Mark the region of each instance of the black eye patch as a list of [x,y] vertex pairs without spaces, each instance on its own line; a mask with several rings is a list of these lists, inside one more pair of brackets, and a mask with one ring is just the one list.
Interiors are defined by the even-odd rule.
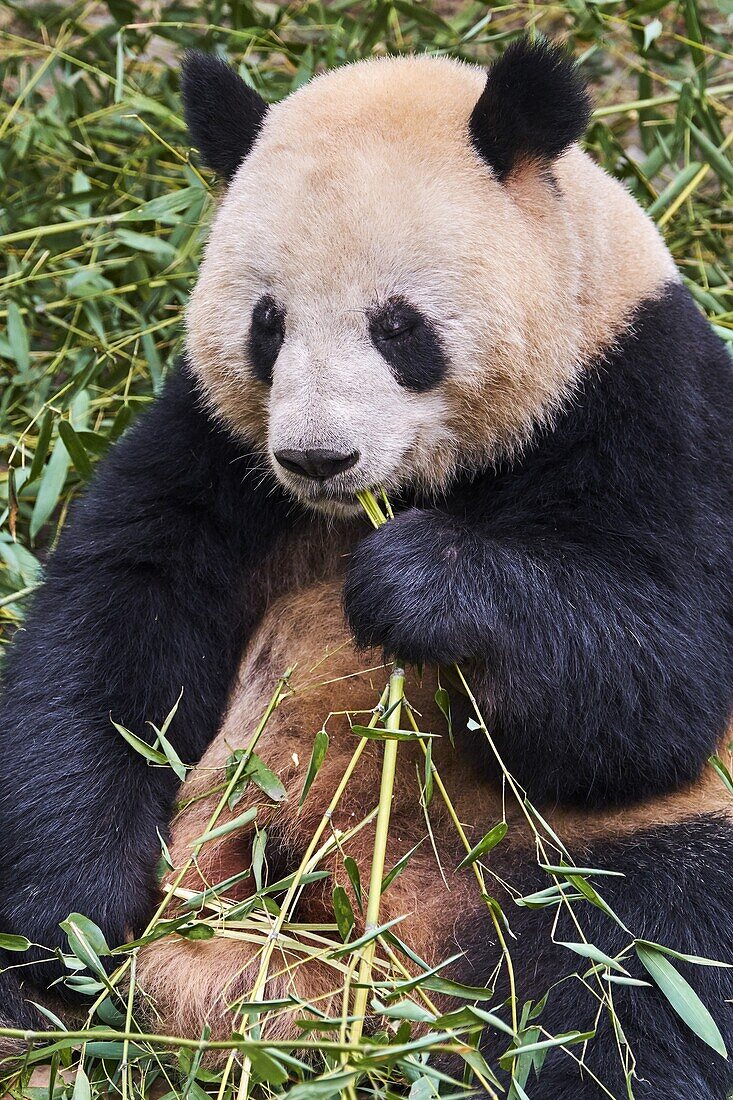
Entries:
[[253,310],[248,340],[248,353],[253,372],[257,378],[268,384],[272,384],[272,372],[285,336],[285,310],[268,294],[259,299]]
[[374,345],[389,365],[399,383],[414,392],[425,392],[436,386],[444,377],[448,368],[448,360],[440,337],[434,325],[422,314],[403,298],[395,297],[369,311],[369,333]]

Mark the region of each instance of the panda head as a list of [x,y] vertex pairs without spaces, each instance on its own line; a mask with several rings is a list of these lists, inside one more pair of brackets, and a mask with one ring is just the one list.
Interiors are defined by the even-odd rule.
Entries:
[[[333,512],[352,510],[357,490],[382,485],[388,490],[441,490],[458,469],[474,470],[520,447],[572,391],[580,370],[639,295],[646,256],[638,240],[614,278],[595,225],[602,210],[624,202],[627,220],[635,206],[626,196],[604,199],[603,185],[617,187],[573,145],[588,124],[589,98],[570,58],[553,46],[521,40],[487,71],[463,63],[424,56],[368,60],[320,76],[270,108],[225,63],[197,52],[186,59],[182,88],[187,124],[205,162],[226,181],[186,320],[189,358],[213,411],[266,454],[276,477],[300,500]],[[601,284],[604,306],[589,308],[589,299]]]

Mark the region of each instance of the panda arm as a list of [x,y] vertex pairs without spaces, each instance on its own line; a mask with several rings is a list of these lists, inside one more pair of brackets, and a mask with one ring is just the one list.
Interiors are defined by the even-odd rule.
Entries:
[[590,532],[562,538],[540,526],[504,531],[460,521],[444,513],[413,510],[371,536],[357,548],[345,591],[346,609],[357,640],[411,662],[462,663],[499,742],[505,762],[534,799],[608,803],[668,790],[697,775],[722,734],[728,711],[728,690],[716,662],[723,659],[725,639],[719,588],[696,567],[692,549],[684,569],[676,543],[657,547],[664,561],[660,569],[641,539],[615,548],[613,536]]
[[193,383],[185,367],[170,379],[161,397],[111,452],[65,528],[24,629],[18,633],[7,662],[0,715],[0,926],[51,946],[59,940],[58,922],[75,909],[99,923],[111,942],[121,942],[146,919],[155,891],[153,870],[161,849],[156,830],[165,828],[178,781],[170,769],[149,766],[113,728],[112,719],[151,741],[150,721],[160,725],[183,691],[169,735],[184,763],[194,764],[217,729],[242,649],[263,605],[255,571],[285,529],[287,507],[261,483],[256,457],[237,445],[201,411]]

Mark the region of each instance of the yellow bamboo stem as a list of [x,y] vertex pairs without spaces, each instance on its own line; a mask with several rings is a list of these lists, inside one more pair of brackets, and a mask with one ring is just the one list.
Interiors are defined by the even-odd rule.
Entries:
[[[384,753],[374,847],[371,868],[366,917],[365,932],[369,933],[379,926],[379,916],[396,767],[398,743],[397,739],[387,739],[384,744]],[[363,949],[359,977],[359,983],[354,1002],[355,1019],[351,1031],[351,1043],[360,1043],[367,1008],[368,996],[376,941],[372,939]],[[385,725],[387,729],[399,730],[405,678],[404,669],[395,667],[390,677],[388,707]]]

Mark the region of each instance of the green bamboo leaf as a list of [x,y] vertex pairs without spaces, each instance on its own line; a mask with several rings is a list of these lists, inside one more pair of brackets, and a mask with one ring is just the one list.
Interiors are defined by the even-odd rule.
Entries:
[[733,187],[733,164],[730,159],[730,154],[723,152],[696,126],[690,121],[689,129],[706,160],[720,178],[727,183],[729,187]]
[[163,752],[153,747],[120,724],[111,719],[112,725],[130,746],[140,755],[152,763],[160,765],[167,765],[167,760]]
[[168,739],[161,730],[156,730],[158,743],[166,761],[177,776],[181,781],[185,780],[187,769]]
[[678,173],[666,188],[662,191],[658,197],[647,209],[648,215],[654,219],[664,211],[681,193],[693,179],[701,167],[701,163],[696,161],[690,163],[682,169]]
[[344,858],[344,867],[346,871],[356,899],[359,909],[363,911],[362,889],[358,866],[352,857],[348,856]]
[[728,1057],[725,1043],[718,1027],[710,1013],[697,994],[664,954],[657,949],[637,942],[635,948],[637,955],[657,986],[674,1010],[693,1032],[709,1046],[724,1058]]
[[118,217],[118,222],[131,222],[152,220],[172,224],[183,210],[187,209],[200,190],[199,186],[190,186],[163,194],[136,207],[128,210]]
[[59,435],[63,442],[76,470],[85,481],[92,475],[92,467],[84,447],[78,435],[69,421],[60,419],[58,427]]
[[60,437],[56,442],[52,451],[51,456],[43,471],[30,522],[30,534],[32,541],[51,515],[57,504],[64,486],[70,462],[68,451]]
[[426,747],[424,763],[424,801],[426,808],[430,806],[432,801],[434,790],[434,783],[432,759],[432,740],[428,740]]
[[174,865],[170,851],[159,829],[156,828],[156,832],[158,837],[161,849],[161,858],[165,871],[169,872],[174,870]]
[[48,453],[53,427],[54,417],[51,409],[47,409],[42,417],[39,432],[38,439],[32,462],[28,480],[31,482],[36,480],[40,475],[43,469]]
[[5,933],[0,933],[0,949],[12,952],[25,952],[31,945],[31,941],[24,936],[20,935]]
[[329,745],[329,738],[325,729],[321,729],[315,736],[310,760],[299,802],[299,806],[302,806],[315,779],[324,761]]
[[357,1070],[335,1070],[320,1077],[300,1082],[287,1091],[287,1100],[334,1100],[345,1095],[345,1090],[352,1085],[357,1076]]
[[570,1031],[545,1040],[524,1044],[519,1047],[504,1054],[501,1059],[502,1066],[506,1062],[511,1062],[514,1058],[528,1054],[551,1049],[555,1047],[571,1045],[588,1041],[596,1035],[595,1031]]
[[298,883],[303,886],[332,877],[331,871],[322,870],[299,874],[297,871],[271,884],[269,884],[260,891],[258,896],[264,896],[281,892],[288,890],[297,877]]
[[556,941],[561,945],[581,956],[587,958],[596,963],[604,965],[625,975],[629,974],[624,967],[615,959],[609,956],[598,948],[591,944],[580,942],[576,942]]
[[407,1020],[421,1023],[426,1022],[431,1023],[435,1022],[435,1016],[424,1007],[410,1000],[403,1000],[394,1004],[386,1005],[373,997],[372,1003],[376,1012],[388,1018],[393,1019]]
[[251,1062],[254,1071],[260,1080],[274,1086],[280,1086],[286,1083],[289,1075],[279,1060],[278,1053],[274,1048],[270,1049],[256,1048],[248,1048],[247,1054]]
[[728,968],[733,968],[733,964],[704,957],[683,953],[652,941],[636,938],[635,943],[659,952],[670,957],[696,965],[709,967]]
[[508,830],[508,824],[505,822],[500,822],[489,831],[467,854],[455,870],[459,871],[474,863],[499,844],[506,834]]
[[351,733],[367,739],[382,741],[392,740],[397,741],[416,741],[422,739],[434,739],[440,737],[440,735],[428,732],[416,732],[412,730],[375,728],[356,724],[351,727]]
[[213,939],[215,936],[215,932],[214,928],[207,924],[200,922],[190,925],[184,925],[175,929],[176,933],[187,940],[196,941],[204,941]]
[[279,779],[264,763],[256,754],[252,753],[246,769],[247,777],[274,802],[282,802],[287,800],[287,792]]
[[718,774],[729,793],[733,794],[733,778],[728,768],[716,754],[708,758],[708,762]]
[[402,981],[373,982],[374,987],[384,991],[387,1000],[391,1001],[396,997],[409,992],[416,988],[427,988],[427,984],[430,980],[438,975],[441,970],[452,965],[464,956],[461,952],[442,961],[436,966],[409,979]]
[[549,873],[563,876],[570,880],[574,877],[598,876],[625,877],[623,873],[613,870],[590,867],[577,867],[573,865],[558,865],[539,863],[538,866],[543,870]]
[[12,356],[19,371],[27,371],[31,364],[30,351],[30,344],[27,327],[20,309],[16,303],[12,301],[7,306],[7,334]]
[[256,829],[255,834],[252,844],[252,872],[258,893],[263,891],[266,848],[268,834],[266,829],[262,828]]
[[72,912],[66,920],[60,922],[60,926],[65,933],[72,953],[88,968],[106,980],[106,973],[99,957],[111,954],[103,934],[96,924],[82,914]]
[[576,900],[582,895],[572,893],[571,882],[556,883],[544,889],[525,896],[514,899],[515,904],[521,907],[532,908],[543,908],[558,904],[564,899],[562,898]]
[[449,737],[452,739],[452,719],[449,694],[446,688],[442,686],[435,691],[435,702],[441,712],[445,718],[447,724]]
[[598,893],[592,885],[581,875],[568,875],[568,880],[578,891],[587,900],[602,911],[627,932],[631,935],[629,930],[614,911]]
[[175,248],[164,238],[143,234],[120,227],[114,232],[118,240],[135,251],[153,254],[164,260],[169,261],[175,259],[177,253]]
[[355,923],[355,917],[347,894],[343,887],[336,885],[332,891],[332,905],[335,918],[342,940],[346,942]]
[[493,988],[468,986],[439,976],[427,978],[422,984],[422,988],[443,994],[450,997],[467,1000],[489,1000],[494,996]]
[[81,1064],[77,1068],[74,1082],[74,1086],[72,1094],[72,1100],[91,1100],[91,1086],[87,1075]]
[[183,694],[182,688],[176,701],[166,717],[160,730],[153,722],[148,723],[157,735],[157,746],[161,749],[166,760],[171,768],[182,782],[185,778],[187,769],[167,737],[168,730],[178,710]]
[[329,952],[329,958],[338,958],[346,954],[359,950],[391,928],[405,919],[405,916],[398,916],[384,924],[367,932],[358,939],[353,941],[349,944]]
[[221,837],[244,827],[254,821],[257,815],[258,807],[252,807],[240,815],[223,824],[205,832],[190,845],[197,848],[210,841]]
[[413,855],[419,848],[422,844],[424,840],[421,840],[403,856],[398,861],[388,873],[384,876],[381,887],[381,893],[384,893],[393,881],[404,871]]

